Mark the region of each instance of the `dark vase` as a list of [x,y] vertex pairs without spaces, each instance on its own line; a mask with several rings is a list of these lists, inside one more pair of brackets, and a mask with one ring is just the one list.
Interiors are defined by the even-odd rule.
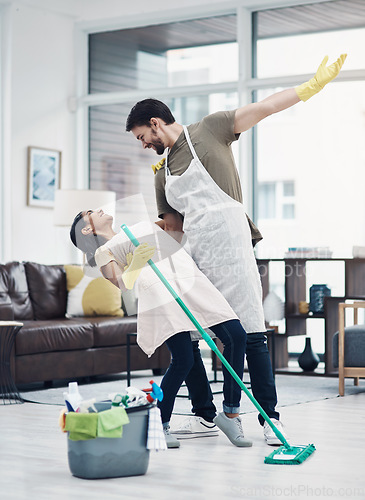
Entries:
[[311,339],[310,337],[306,337],[305,348],[303,352],[301,354],[298,359],[298,363],[300,367],[301,367],[303,371],[314,371],[315,369],[318,365],[320,360],[319,361],[319,356],[312,350],[311,343]]

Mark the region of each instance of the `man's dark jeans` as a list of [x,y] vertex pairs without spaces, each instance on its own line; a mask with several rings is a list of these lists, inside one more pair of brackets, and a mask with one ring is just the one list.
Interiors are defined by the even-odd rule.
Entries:
[[[267,346],[267,339],[265,333],[255,333],[247,334],[246,354],[248,367],[250,375],[252,392],[254,396],[270,418],[279,419],[279,414],[275,409],[277,402],[277,396],[269,352]],[[193,342],[194,364],[185,380],[192,403],[192,410],[195,415],[200,416],[211,422],[216,415],[216,408],[213,402],[213,396],[202,360],[198,341]],[[259,413],[258,417],[260,424],[264,425],[264,419]]]

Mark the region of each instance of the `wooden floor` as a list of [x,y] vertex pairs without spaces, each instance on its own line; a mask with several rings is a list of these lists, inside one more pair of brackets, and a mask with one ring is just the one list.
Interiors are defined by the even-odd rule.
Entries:
[[[222,433],[218,437],[185,440],[181,442],[181,448],[151,453],[149,467],[145,476],[98,480],[84,480],[73,477],[68,470],[66,435],[58,429],[58,415],[61,407],[26,403],[22,405],[0,406],[0,496],[1,500],[20,499],[119,499],[217,499],[234,498],[263,499],[298,498],[365,499],[365,392],[356,395],[290,406],[282,409],[281,414],[292,444],[316,444],[317,451],[300,466],[264,465],[264,459],[272,450],[263,440],[262,430],[254,413],[243,417],[246,434],[254,441],[254,447],[246,449],[234,447]],[[175,422],[182,417],[174,416]]]

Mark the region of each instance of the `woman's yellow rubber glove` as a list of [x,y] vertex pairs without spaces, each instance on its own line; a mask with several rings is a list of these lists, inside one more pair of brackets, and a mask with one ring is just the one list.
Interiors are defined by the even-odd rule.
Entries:
[[325,56],[317,71],[316,75],[308,81],[295,88],[296,93],[301,100],[305,102],[311,97],[322,90],[324,86],[332,80],[338,75],[343,64],[348,54],[342,54],[336,61],[327,67],[326,66],[328,60],[328,56]]
[[[143,243],[136,248],[133,254],[133,258],[130,260],[130,254],[127,254],[127,265],[122,276],[125,285],[127,289],[132,289],[142,269],[150,258],[152,258],[155,251],[155,247],[150,245],[147,243]],[[129,260],[130,262],[128,266]]]
[[124,271],[126,271],[131,264],[131,263],[133,259],[133,253],[128,253],[127,255],[126,253],[126,257],[127,265],[124,267]]

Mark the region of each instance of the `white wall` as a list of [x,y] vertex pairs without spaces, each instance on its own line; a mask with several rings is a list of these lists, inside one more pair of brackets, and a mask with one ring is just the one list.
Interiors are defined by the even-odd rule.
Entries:
[[12,232],[10,254],[5,256],[5,260],[32,260],[45,263],[61,262],[68,256],[69,248],[58,241],[59,232],[53,225],[53,210],[26,206],[27,192],[27,145],[62,150],[61,186],[66,188],[73,185],[74,116],[67,108],[68,97],[74,93],[74,66],[73,62],[74,46],[73,38],[74,22],[72,17],[54,14],[46,10],[29,7],[16,1],[12,6],[11,15],[11,139],[11,207],[10,222]]

